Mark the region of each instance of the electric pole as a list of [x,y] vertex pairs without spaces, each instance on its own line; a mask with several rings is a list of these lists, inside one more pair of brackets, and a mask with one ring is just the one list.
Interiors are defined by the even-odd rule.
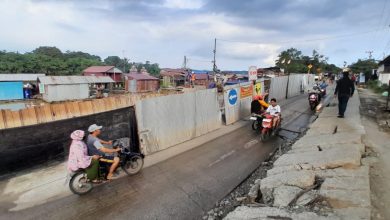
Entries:
[[186,56],[184,56],[183,67],[185,69],[187,69],[187,62],[188,60]]
[[367,51],[365,52],[369,54],[369,59],[371,60],[372,59],[372,55],[373,51]]
[[214,48],[213,52],[214,56],[213,63],[213,71],[215,75],[217,73],[216,58],[216,47],[217,39],[215,38],[214,44]]

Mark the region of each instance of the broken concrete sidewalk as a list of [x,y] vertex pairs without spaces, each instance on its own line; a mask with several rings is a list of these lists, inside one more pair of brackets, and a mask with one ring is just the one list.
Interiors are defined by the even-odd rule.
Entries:
[[[274,167],[267,172],[267,177],[257,182],[256,187],[260,188],[263,202],[271,207],[254,208],[244,207],[239,207],[225,218],[228,219],[271,219],[275,217],[295,219],[370,219],[370,210],[371,204],[370,195],[369,168],[361,163],[361,158],[365,151],[365,147],[361,140],[365,132],[360,120],[359,109],[360,102],[357,94],[349,101],[345,119],[337,118],[337,107],[326,107],[316,120],[310,127],[310,131],[292,146],[292,150],[278,158],[274,163]],[[311,209],[304,206],[317,200],[323,201],[331,211],[317,213],[313,213]],[[290,202],[295,199],[294,208],[301,207],[308,212],[291,212],[291,208],[287,209]],[[315,184],[320,185],[316,189],[308,190]],[[301,197],[297,196],[301,192],[305,192]]]

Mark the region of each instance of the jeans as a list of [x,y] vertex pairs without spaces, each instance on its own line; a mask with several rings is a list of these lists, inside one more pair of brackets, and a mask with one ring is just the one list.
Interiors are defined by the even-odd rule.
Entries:
[[349,96],[347,95],[339,95],[338,97],[339,105],[338,103],[339,110],[339,114],[340,116],[344,116],[345,110],[346,112],[347,105],[349,98]]

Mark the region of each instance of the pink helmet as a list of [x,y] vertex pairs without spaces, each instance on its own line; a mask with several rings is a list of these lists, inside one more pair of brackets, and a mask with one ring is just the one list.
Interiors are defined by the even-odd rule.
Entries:
[[260,95],[255,95],[253,99],[256,100],[261,100],[264,98]]
[[72,138],[70,139],[77,140],[82,140],[84,136],[85,132],[81,130],[76,130],[72,132],[70,136]]

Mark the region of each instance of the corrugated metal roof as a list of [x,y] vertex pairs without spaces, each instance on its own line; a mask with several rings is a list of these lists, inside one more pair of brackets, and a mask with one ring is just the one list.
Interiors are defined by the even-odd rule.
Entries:
[[74,84],[82,84],[103,83],[114,83],[114,82],[111,77],[107,76],[45,76],[43,77],[39,77],[39,81],[43,84],[48,85],[55,85]]
[[113,66],[93,66],[89,67],[82,72],[86,73],[104,73],[109,71],[115,67]]
[[136,80],[158,80],[158,78],[148,75],[137,73],[133,73],[131,74],[124,74],[124,75],[132,78]]
[[31,73],[21,74],[16,74],[9,73],[5,74],[0,74],[0,81],[36,81],[38,78],[39,77],[45,76],[45,74],[35,74]]
[[204,74],[200,73],[201,74],[195,74],[195,79],[198,80],[205,80],[209,79],[209,75],[208,74]]

